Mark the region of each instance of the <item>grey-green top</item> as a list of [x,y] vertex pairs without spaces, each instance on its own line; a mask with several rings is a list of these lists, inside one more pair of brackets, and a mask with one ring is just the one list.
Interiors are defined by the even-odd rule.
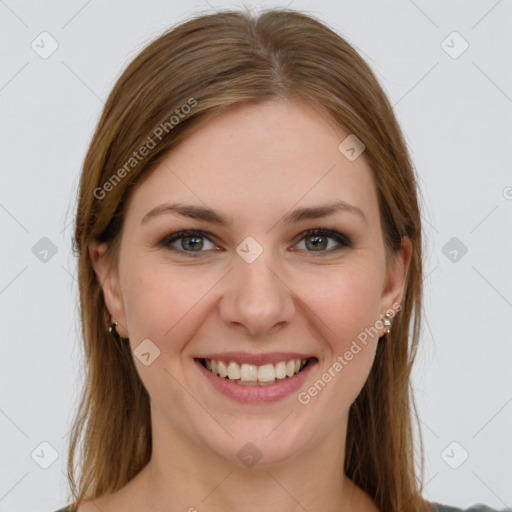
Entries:
[[[430,512],[500,512],[495,509],[490,508],[485,505],[481,504],[476,504],[467,509],[463,509],[455,507],[439,504],[440,503],[431,502],[431,507]],[[77,512],[71,505],[67,505],[69,506],[60,509],[55,512]],[[505,512],[505,509],[502,510]]]
[[[431,501],[431,507],[430,512],[500,512],[495,509],[493,509],[485,505],[481,504],[476,504],[467,509],[463,509],[451,506],[439,504]],[[505,509],[502,511],[505,512]]]

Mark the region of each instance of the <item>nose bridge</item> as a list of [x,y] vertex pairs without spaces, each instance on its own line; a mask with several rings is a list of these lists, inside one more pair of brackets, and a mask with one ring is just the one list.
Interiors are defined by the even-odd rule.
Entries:
[[274,328],[274,326],[290,320],[293,310],[293,301],[289,289],[285,286],[283,278],[278,275],[280,266],[276,260],[274,251],[270,248],[257,249],[254,241],[249,240],[241,243],[237,250],[240,257],[235,260],[235,267],[228,277],[229,282],[227,290],[222,302],[221,315],[226,323],[242,324],[252,335],[264,334]]

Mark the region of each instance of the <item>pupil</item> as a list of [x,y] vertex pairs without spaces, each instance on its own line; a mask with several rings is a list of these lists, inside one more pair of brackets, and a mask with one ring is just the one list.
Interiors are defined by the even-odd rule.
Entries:
[[[196,236],[188,236],[190,237],[185,237],[183,240],[182,245],[186,248],[187,241],[189,241],[189,243],[192,249],[199,246],[199,248],[202,248],[202,240],[200,237]],[[196,244],[193,243],[195,242],[190,243],[190,240],[195,240],[196,242]]]
[[324,246],[325,244],[325,237],[321,236],[312,236],[311,235],[310,240],[314,240],[312,244],[314,248],[319,248],[317,247],[324,248],[321,243],[322,239],[324,242]]

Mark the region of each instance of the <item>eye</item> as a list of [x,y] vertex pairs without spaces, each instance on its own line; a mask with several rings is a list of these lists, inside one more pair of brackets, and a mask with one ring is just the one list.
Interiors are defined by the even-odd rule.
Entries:
[[[186,231],[176,232],[165,237],[159,244],[160,246],[168,248],[175,251],[186,252],[201,252],[205,245],[204,240],[211,244],[213,248],[217,247],[210,240],[205,232],[194,230],[188,230]],[[175,243],[178,243],[178,247],[174,246]]]
[[[317,228],[319,229],[315,229],[309,230],[301,234],[300,242],[305,241],[304,246],[307,248],[312,248],[312,250],[305,250],[308,252],[321,253],[319,254],[313,254],[313,256],[322,256],[328,253],[336,252],[345,247],[351,247],[352,245],[351,240],[346,236],[338,232],[326,229]],[[331,247],[329,250],[322,250],[327,248],[329,244],[329,239],[335,241],[334,248]]]
[[[346,247],[352,247],[351,240],[346,236],[338,232],[326,229],[317,228],[301,233],[298,238],[299,242],[305,241],[306,252],[315,253],[313,256],[320,256],[340,250]],[[210,250],[219,250],[217,246],[212,242],[206,232],[198,230],[188,230],[169,234],[158,244],[162,247],[186,254],[188,256],[195,257],[194,253],[198,253],[205,252],[205,242],[211,244]],[[335,244],[327,250],[329,244],[329,240],[334,240]],[[206,250],[209,249],[206,244]]]

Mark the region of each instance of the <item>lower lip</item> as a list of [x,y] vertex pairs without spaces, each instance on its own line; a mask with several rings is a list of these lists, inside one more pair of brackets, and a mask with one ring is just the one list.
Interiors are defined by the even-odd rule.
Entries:
[[240,402],[248,403],[277,401],[286,397],[299,390],[303,385],[305,380],[316,363],[316,360],[310,360],[301,372],[280,382],[271,385],[259,386],[254,385],[248,386],[237,384],[226,378],[222,378],[205,368],[199,360],[195,360],[200,370],[216,389],[226,396]]

